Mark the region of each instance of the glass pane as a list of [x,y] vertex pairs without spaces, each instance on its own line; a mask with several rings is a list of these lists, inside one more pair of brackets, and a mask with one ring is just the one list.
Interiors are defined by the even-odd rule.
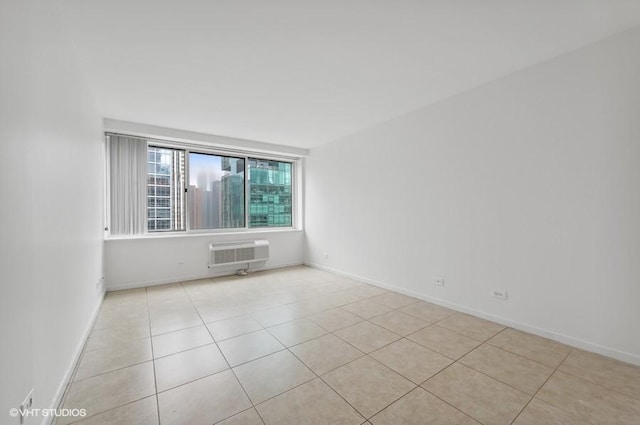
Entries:
[[185,230],[184,203],[185,182],[184,178],[185,164],[185,152],[181,150],[148,146],[147,204],[148,232],[163,231],[176,231]]
[[249,163],[249,200],[249,227],[290,227],[292,223],[292,163],[250,158]]
[[189,216],[191,229],[212,229],[245,227],[244,209],[245,205],[244,180],[244,159],[197,153],[189,153]]

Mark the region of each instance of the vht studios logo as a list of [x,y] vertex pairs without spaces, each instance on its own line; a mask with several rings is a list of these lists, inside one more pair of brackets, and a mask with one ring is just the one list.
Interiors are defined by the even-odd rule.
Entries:
[[12,408],[9,412],[10,416],[15,417],[19,417],[23,418],[30,417],[82,417],[86,416],[86,409],[40,409],[36,408],[34,409],[22,409]]

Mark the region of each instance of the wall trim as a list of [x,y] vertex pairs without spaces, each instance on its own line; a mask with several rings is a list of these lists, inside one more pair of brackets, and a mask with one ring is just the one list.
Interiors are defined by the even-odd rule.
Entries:
[[[94,324],[97,318],[104,300],[106,292],[102,290],[87,326],[80,341],[76,347],[75,353],[70,364],[68,369],[60,383],[50,405],[53,408],[62,408],[61,404],[66,393],[71,385],[71,381],[79,364],[79,361]],[[43,417],[42,425],[51,425],[56,417],[55,416]]]
[[619,360],[628,363],[640,366],[640,356],[597,344],[577,338],[540,328],[529,324],[516,321],[507,318],[471,308],[458,304],[449,302],[445,300],[405,289],[392,285],[367,278],[315,263],[305,262],[304,264],[311,267],[340,275],[352,279],[361,281],[376,286],[426,301],[461,312],[485,319],[519,330],[553,340],[570,346],[599,354]]
[[[186,275],[179,278],[171,277],[173,278],[151,280],[111,285],[107,285],[106,291],[108,292],[154,286],[179,282],[183,282],[200,279],[212,278],[232,275],[236,273],[236,270],[230,270],[217,273],[203,273]],[[274,264],[266,266],[253,270],[254,272],[296,266],[304,265],[304,261],[297,261],[288,263]]]

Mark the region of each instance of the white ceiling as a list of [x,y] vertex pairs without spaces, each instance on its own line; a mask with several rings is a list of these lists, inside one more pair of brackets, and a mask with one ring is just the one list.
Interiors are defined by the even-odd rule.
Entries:
[[408,112],[640,24],[640,1],[634,0],[182,0],[59,0],[81,63],[102,114],[110,118],[307,148],[315,147]]

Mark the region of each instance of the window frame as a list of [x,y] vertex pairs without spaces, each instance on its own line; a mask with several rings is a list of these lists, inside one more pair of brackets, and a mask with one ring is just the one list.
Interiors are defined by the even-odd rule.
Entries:
[[[184,168],[185,188],[184,206],[183,210],[185,226],[185,230],[173,230],[149,231],[148,208],[148,197],[144,220],[145,220],[144,233],[136,235],[123,235],[113,236],[118,238],[145,237],[152,237],[236,233],[240,234],[267,231],[281,231],[298,230],[300,222],[299,187],[302,183],[300,177],[301,157],[266,153],[258,150],[247,150],[226,148],[219,146],[207,145],[140,136],[123,133],[108,132],[104,135],[116,134],[142,138],[148,151],[149,147],[153,147],[183,150],[185,161]],[[192,229],[190,215],[190,199],[191,193],[189,189],[190,167],[189,153],[215,155],[221,157],[230,157],[244,159],[244,227],[230,228]],[[249,162],[252,159],[283,162],[291,165],[291,224],[283,226],[250,226],[250,181]],[[107,192],[107,203],[111,202],[109,192]],[[148,188],[148,183],[146,179],[144,183]],[[106,166],[108,171],[111,166]]]

